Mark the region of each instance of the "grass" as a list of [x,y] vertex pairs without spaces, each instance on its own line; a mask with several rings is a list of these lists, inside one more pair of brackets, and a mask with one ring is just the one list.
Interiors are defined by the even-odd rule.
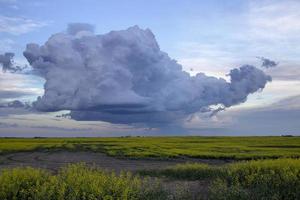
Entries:
[[28,139],[4,138],[0,139],[0,153],[4,154],[12,152],[41,150],[46,151],[62,150],[76,151],[81,150],[88,151],[103,152],[111,156],[116,156],[136,158],[151,158],[149,157],[160,158],[189,157],[202,158],[231,159],[253,159],[270,158],[289,157],[300,158],[300,137],[125,137],[123,138],[44,138]]
[[158,199],[156,200],[174,199],[169,195],[167,191],[163,190],[159,182],[141,178],[124,172],[118,175],[111,172],[106,172],[96,168],[90,168],[83,164],[74,164],[60,170],[58,174],[54,175],[45,170],[30,168],[19,168],[2,170],[0,176],[0,200],[16,200],[20,199],[25,200],[147,200]]
[[106,171],[93,167],[89,167],[84,164],[73,164],[61,169],[57,174],[53,174],[46,170],[30,168],[30,167],[23,168],[5,169],[0,172],[0,200],[16,200],[20,199],[25,200],[177,200],[192,199],[188,190],[184,191],[179,188],[173,193],[165,189],[162,184],[157,179],[142,177],[146,175],[185,180],[206,180],[209,185],[208,194],[198,196],[197,199],[205,196],[209,199],[216,200],[298,200],[300,196],[300,159],[279,159],[273,160],[242,161],[222,166],[211,166],[203,164],[182,164],[162,170],[146,171],[141,172],[141,176],[125,172],[118,174]]
[[182,164],[162,170],[141,171],[140,174],[160,177],[165,177],[173,179],[198,180],[210,180],[211,183],[209,195],[210,199],[218,200],[219,199],[241,200],[245,199],[270,200],[268,199],[277,200],[294,200],[300,198],[300,159],[278,159],[276,160],[267,160],[247,161],[234,163],[223,166],[211,166],[204,164]]

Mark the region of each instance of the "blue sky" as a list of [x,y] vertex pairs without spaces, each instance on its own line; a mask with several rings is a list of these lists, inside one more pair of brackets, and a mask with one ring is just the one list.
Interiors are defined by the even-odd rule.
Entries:
[[[54,33],[64,31],[69,23],[78,22],[88,23],[94,25],[96,34],[104,34],[112,30],[122,30],[135,25],[152,30],[161,49],[182,64],[184,70],[193,75],[200,72],[213,76],[227,78],[226,74],[233,68],[245,64],[260,65],[260,61],[255,57],[262,56],[279,62],[279,67],[264,71],[273,77],[273,81],[261,92],[250,95],[247,102],[230,108],[213,117],[209,117],[196,114],[180,128],[176,126],[166,127],[161,130],[112,124],[101,122],[80,122],[68,119],[56,118],[57,113],[24,113],[20,114],[16,111],[1,111],[8,114],[0,114],[0,136],[41,135],[52,135],[57,136],[69,134],[92,136],[96,135],[145,134],[162,134],[166,133],[203,134],[207,135],[214,134],[226,135],[231,134],[239,135],[248,134],[281,134],[285,132],[292,134],[299,134],[300,98],[300,32],[299,12],[300,2],[295,0],[281,1],[277,0],[257,1],[236,0],[228,1],[215,0],[209,1],[174,1],[169,0],[151,1],[133,0],[129,1],[63,0],[44,1],[28,0],[0,0],[0,54],[8,51],[16,53],[15,61],[19,64],[27,64],[26,60],[22,55],[27,43],[33,43],[43,44]],[[27,92],[31,95],[17,97],[22,100],[34,101],[38,95],[43,95],[43,79],[32,75],[0,73],[0,90],[7,91]],[[12,100],[0,97],[0,101],[4,102]]]
[[[180,1],[170,1],[166,0],[158,2],[154,1],[76,1],[76,4],[71,1],[29,1],[2,1],[1,11],[2,15],[14,18],[18,17],[32,20],[31,24],[35,23],[37,27],[41,26],[41,29],[36,29],[29,35],[19,35],[13,38],[21,45],[31,42],[33,37],[35,42],[44,42],[51,34],[65,29],[66,25],[71,22],[83,22],[95,25],[97,33],[104,33],[113,30],[118,30],[127,28],[136,24],[144,28],[149,27],[155,33],[159,43],[166,51],[171,49],[177,41],[183,41],[188,40],[194,42],[213,40],[218,36],[219,40],[222,32],[222,37],[226,37],[227,31],[235,31],[236,27],[234,17],[228,14],[229,10],[239,17],[248,6],[246,1],[231,1],[226,3],[221,1],[188,1],[184,2]],[[13,37],[8,33],[1,33],[1,36]],[[28,28],[29,32],[35,28]]]

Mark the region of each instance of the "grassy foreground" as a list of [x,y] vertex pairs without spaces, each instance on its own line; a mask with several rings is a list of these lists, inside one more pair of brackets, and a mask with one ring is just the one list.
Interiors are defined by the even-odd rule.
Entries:
[[45,170],[30,168],[19,168],[2,170],[0,176],[0,199],[3,200],[119,200],[150,200],[154,199],[161,200],[165,200],[170,199],[168,193],[162,189],[158,182],[152,181],[134,176],[129,173],[122,173],[118,175],[100,170],[101,169],[91,168],[83,164],[74,164],[60,170],[58,174],[54,175]]
[[[7,200],[16,200],[20,199],[25,200],[189,200],[193,199],[230,200],[297,200],[300,196],[300,159],[279,159],[277,160],[243,161],[223,166],[210,166],[202,164],[183,164],[163,170],[149,171],[143,171],[140,176],[124,172],[116,175],[114,172],[107,172],[100,169],[88,167],[83,164],[73,164],[61,169],[57,174],[52,174],[45,170],[30,168],[25,168],[5,169],[0,172],[0,199]],[[165,189],[158,180],[145,178],[144,175],[148,175],[176,179],[208,181],[209,185],[208,193],[191,198],[190,194],[188,190],[171,192]]]
[[61,149],[73,151],[79,150],[83,150],[100,152],[104,152],[112,156],[122,156],[136,158],[142,158],[155,157],[162,158],[186,156],[186,157],[209,158],[247,159],[269,158],[290,157],[300,157],[300,137],[127,137],[123,138],[48,138],[24,139],[4,138],[0,139],[0,153],[5,153],[23,151],[50,150],[57,150]]
[[211,166],[204,164],[182,164],[162,170],[146,171],[141,171],[140,174],[161,177],[165,177],[173,179],[196,180],[210,180],[211,184],[210,183],[209,199],[220,200],[224,199],[235,200],[235,199],[240,200],[263,200],[261,199],[270,200],[293,200],[300,199],[300,159],[280,159],[276,160],[264,160],[239,162],[222,166]]

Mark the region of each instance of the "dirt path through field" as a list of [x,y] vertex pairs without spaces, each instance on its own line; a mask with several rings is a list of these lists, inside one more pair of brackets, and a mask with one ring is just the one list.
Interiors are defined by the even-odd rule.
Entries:
[[220,160],[196,159],[187,158],[173,159],[164,160],[146,159],[131,159],[110,157],[103,153],[89,152],[77,152],[59,151],[54,152],[25,152],[13,153],[4,155],[0,155],[0,168],[10,168],[20,166],[29,166],[49,169],[50,170],[55,171],[59,168],[69,163],[75,163],[82,162],[109,170],[122,171],[120,170],[133,171],[144,169],[158,169],[163,168],[181,163],[190,162],[198,162],[212,164],[217,164],[217,165],[226,163],[226,161]]

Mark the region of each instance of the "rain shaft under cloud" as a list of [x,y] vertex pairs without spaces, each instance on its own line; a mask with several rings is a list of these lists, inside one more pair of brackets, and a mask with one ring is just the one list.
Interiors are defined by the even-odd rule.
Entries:
[[225,107],[229,107],[246,101],[248,95],[264,88],[267,82],[271,81],[271,77],[267,75],[261,70],[251,65],[246,65],[229,71],[230,82],[220,78],[211,77],[199,72],[195,77],[182,70],[182,66],[169,57],[167,53],[161,51],[153,33],[148,29],[144,30],[136,26],[120,31],[113,31],[99,36],[93,33],[93,27],[87,24],[71,24],[67,32],[63,32],[52,35],[44,45],[40,46],[34,43],[28,44],[24,53],[34,72],[46,80],[44,87],[44,95],[38,98],[34,105],[39,111],[49,111],[70,110],[70,117],[76,120],[99,120],[113,123],[157,125],[180,121],[197,112],[208,112],[212,105],[221,105]]

